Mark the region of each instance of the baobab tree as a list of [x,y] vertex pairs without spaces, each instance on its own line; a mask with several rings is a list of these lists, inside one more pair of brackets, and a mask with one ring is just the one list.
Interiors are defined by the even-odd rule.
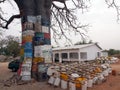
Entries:
[[[86,27],[84,26],[80,26],[78,27],[76,21],[75,22],[76,18],[75,15],[70,12],[75,11],[73,10],[68,8],[66,2],[68,1],[66,0],[15,0],[13,1],[17,4],[20,14],[15,15],[11,16],[9,20],[5,20],[1,15],[1,20],[7,23],[4,26],[1,22],[1,27],[7,29],[9,24],[16,18],[21,18],[22,30],[22,43],[23,51],[24,51],[21,55],[21,57],[23,57],[24,64],[22,66],[23,79],[27,79],[23,77],[25,77],[26,76],[26,72],[27,72],[27,77],[31,77],[31,69],[27,69],[28,71],[24,71],[24,68],[30,68],[32,64],[30,63],[33,63],[33,67],[34,67],[34,65],[37,58],[39,61],[47,61],[49,58],[46,59],[44,55],[41,53],[43,48],[49,48],[49,46],[45,47],[47,46],[41,47],[42,46],[38,47],[36,46],[40,45],[49,45],[51,44],[50,39],[50,29],[51,21],[51,16],[53,16],[53,17],[57,22],[61,31],[61,34],[58,33],[56,28],[54,29],[53,27],[54,32],[61,37],[61,35],[62,35],[67,38],[65,34],[64,33],[64,28],[63,24],[66,23],[68,26],[73,28],[77,32],[81,32],[77,30],[79,28]],[[79,1],[77,1],[77,3],[73,1],[75,6],[79,8],[79,2],[82,5],[83,2]],[[54,2],[56,1],[59,2],[64,5],[61,7],[57,6]],[[33,68],[32,70],[32,74],[36,74],[36,70]],[[2,0],[3,3],[7,1],[8,0]],[[80,6],[82,9],[82,7],[85,8],[84,5],[82,6]],[[82,37],[82,33],[80,33],[81,35]],[[46,55],[47,57],[50,55]],[[37,50],[41,49],[40,50],[40,51]],[[45,60],[43,60],[44,58]],[[26,65],[27,63],[27,67]]]
[[[35,59],[31,56],[33,56],[33,50],[32,46],[37,45],[49,45],[51,44],[49,40],[50,39],[50,28],[52,28],[51,30],[53,30],[54,34],[53,33],[53,38],[55,38],[59,35],[59,39],[63,37],[70,41],[65,33],[66,31],[78,33],[80,34],[83,39],[85,35],[86,34],[82,31],[85,31],[85,28],[89,25],[84,25],[80,24],[77,20],[77,18],[74,12],[78,9],[83,11],[85,9],[89,8],[87,4],[85,4],[91,1],[89,0],[12,0],[17,4],[20,14],[15,15],[11,16],[9,20],[6,20],[3,16],[2,12],[2,7],[0,7],[1,12],[0,13],[0,22],[1,20],[0,26],[1,28],[5,28],[5,29],[9,28],[9,24],[16,18],[21,18],[22,30],[22,34],[23,40],[22,44],[25,46],[23,50],[27,53],[23,53],[23,55],[25,58],[26,60],[26,56],[29,59]],[[109,7],[113,7],[116,9],[117,13],[118,21],[119,19],[120,14],[119,11],[120,9],[115,2],[115,0],[105,0],[105,1]],[[47,31],[46,37],[46,41],[42,41],[45,37],[42,36],[43,34],[36,35],[32,34],[33,31],[38,32],[42,32],[46,33]],[[9,0],[0,0],[0,3],[4,3],[8,2],[11,3],[11,1]],[[25,38],[28,38],[24,40],[24,34],[28,35],[29,34],[31,35]],[[41,38],[34,39],[32,38],[39,36]],[[72,3],[72,7],[69,7],[69,4]],[[56,2],[59,2],[59,4],[56,4]],[[25,42],[27,46],[28,45],[26,48],[25,44]],[[35,41],[34,43],[29,43],[32,42]],[[36,44],[36,41],[40,41],[38,42]],[[56,27],[57,25],[57,29]],[[60,4],[62,5],[59,5]]]

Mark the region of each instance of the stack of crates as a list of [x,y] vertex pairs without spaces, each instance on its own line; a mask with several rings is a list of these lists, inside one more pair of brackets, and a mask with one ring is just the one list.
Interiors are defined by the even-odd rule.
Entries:
[[23,62],[21,66],[21,72],[22,80],[31,80],[31,71],[32,65],[33,51],[33,44],[34,30],[34,22],[32,21],[35,21],[35,17],[31,16],[26,16],[28,17],[23,16],[22,21],[22,42],[21,55],[23,58]]
[[50,61],[49,62],[51,62],[51,51],[52,47],[51,49],[50,33],[50,29],[49,26],[50,28],[49,24],[50,26],[49,22],[44,19],[39,15],[40,16],[36,16],[35,30],[34,43],[34,55],[33,59],[34,57],[33,62],[34,62],[37,58],[38,62],[42,62],[43,58],[45,61],[44,60],[45,64],[47,60],[48,61],[47,58],[48,60],[47,54],[49,54]]
[[[49,27],[51,27],[47,24],[42,22],[47,22],[45,21],[44,21],[40,15],[38,16],[36,16],[36,21],[34,27],[35,25],[34,29],[35,27],[34,31],[35,29],[34,43],[33,41],[34,45],[34,50],[33,63],[34,68],[33,66],[32,68],[32,74],[33,78],[37,79],[38,81],[42,81],[48,78],[47,77],[46,75],[47,75],[44,69],[45,68],[41,66],[44,66],[44,63],[51,63],[52,59],[51,60],[52,56],[51,58],[52,54],[52,50],[50,38],[50,31]],[[36,68],[35,70],[35,66],[36,64]]]
[[49,3],[52,1],[38,0],[22,0],[22,4],[24,8],[22,11],[22,15],[23,14],[21,19],[22,23],[22,44],[21,53],[20,53],[22,58],[23,64],[22,62],[21,69],[21,75],[23,80],[30,80],[31,76],[31,71],[33,77],[37,75],[39,73],[37,72],[42,72],[40,68],[44,68],[42,67],[37,67],[45,63],[50,63],[52,61],[51,58],[51,49],[50,32],[50,10],[52,3]]
[[111,69],[110,64],[109,66],[106,62],[106,64],[99,64],[92,62],[94,63],[87,62],[89,63],[73,63],[63,64],[65,63],[55,64],[55,63],[49,67],[47,73],[50,77],[50,80],[49,78],[48,83],[53,85],[56,86],[61,86],[62,89],[68,89],[69,87],[69,90],[87,90],[87,88],[92,87],[94,85],[103,83],[103,82],[108,79],[107,78],[109,74],[110,72],[111,74]]
[[36,79],[38,79],[38,77],[42,77],[39,75],[45,76],[45,72],[39,70],[43,70],[40,68],[45,68],[40,66],[45,64],[43,63],[51,63],[52,61],[52,50],[50,38],[50,24],[49,20],[46,19],[46,17],[41,17],[41,15],[35,16],[30,15],[32,16],[27,15],[29,16],[23,16],[22,19],[22,44],[21,53],[20,53],[23,58],[23,62],[21,66],[21,75],[23,80],[30,80],[31,78],[31,76]]

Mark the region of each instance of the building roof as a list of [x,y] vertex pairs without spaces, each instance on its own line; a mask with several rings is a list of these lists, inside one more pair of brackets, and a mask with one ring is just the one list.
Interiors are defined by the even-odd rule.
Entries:
[[58,50],[62,50],[75,49],[79,49],[87,47],[94,45],[95,45],[102,50],[102,48],[96,43],[91,43],[93,44],[88,44],[76,45],[64,47],[59,47],[51,49],[54,51]]

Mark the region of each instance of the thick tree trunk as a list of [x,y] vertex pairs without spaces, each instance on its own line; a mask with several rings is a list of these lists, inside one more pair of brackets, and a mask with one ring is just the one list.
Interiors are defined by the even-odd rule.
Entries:
[[[21,70],[22,75],[22,79],[25,80],[30,80],[31,74],[31,69],[32,71],[32,75],[35,79],[36,78],[37,70],[38,70],[37,67],[38,64],[35,64],[39,62],[43,63],[46,62],[51,62],[52,60],[50,61],[51,57],[50,55],[52,54],[50,53],[49,57],[50,56],[48,59],[50,60],[45,60],[47,59],[46,58],[42,53],[43,48],[47,50],[52,50],[49,48],[51,48],[50,31],[50,10],[52,1],[50,0],[21,0],[23,1],[19,6],[23,14],[22,15],[21,22],[22,20],[22,50],[25,52],[21,54],[21,57],[23,57],[23,62],[24,62],[22,66],[22,72]],[[22,5],[23,8],[22,9],[20,5]]]

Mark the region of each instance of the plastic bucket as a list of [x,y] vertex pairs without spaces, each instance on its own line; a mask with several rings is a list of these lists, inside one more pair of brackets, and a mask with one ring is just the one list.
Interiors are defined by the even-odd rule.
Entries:
[[76,86],[75,83],[69,82],[69,90],[76,90]]
[[44,37],[44,33],[40,32],[36,32],[35,35],[35,37],[38,37],[43,38]]
[[32,67],[32,71],[35,72],[37,72],[38,68],[38,67],[37,63],[33,63]]
[[60,78],[56,78],[54,84],[54,86],[59,86],[60,84]]
[[93,80],[91,79],[87,81],[87,87],[92,87],[93,85]]
[[98,77],[100,81],[101,79],[101,82],[104,78],[103,74],[100,74]]
[[50,33],[44,33],[44,37],[48,39],[50,39]]
[[31,80],[31,75],[23,75],[22,78],[22,80],[27,81]]
[[110,68],[107,69],[109,74],[112,73],[112,69]]
[[47,26],[42,26],[42,32],[45,33],[50,33],[49,27]]
[[41,26],[41,15],[37,15],[39,16],[36,16],[37,20],[37,24],[38,22]]
[[32,49],[32,42],[26,42],[24,46],[25,49]]
[[37,23],[35,23],[35,32],[42,32],[42,28],[41,24]]
[[27,21],[32,23],[36,23],[37,19],[36,20],[36,16],[30,15],[28,16],[27,17]]
[[84,81],[86,82],[82,85],[81,90],[87,90],[87,81]]
[[61,73],[60,77],[62,78],[60,79],[67,81],[68,79],[68,75],[64,73]]
[[108,70],[105,70],[104,72],[104,76],[108,76],[109,74],[108,75]]
[[26,64],[22,64],[22,68],[21,68],[23,72],[31,72],[31,64],[27,63]]
[[61,80],[61,88],[63,89],[67,89],[67,81]]
[[44,38],[44,44],[49,45],[51,44],[50,39]]
[[97,84],[96,83],[98,79],[98,77],[94,77],[93,80],[93,84]]
[[55,78],[52,76],[51,76],[48,81],[49,84],[54,84]]
[[116,76],[116,70],[112,70],[112,75]]
[[21,75],[24,76],[29,75],[27,76],[31,75],[31,71],[21,71]]
[[34,24],[30,22],[26,22],[24,25],[24,30],[34,30],[33,25]]
[[39,64],[38,67],[38,72],[42,72],[41,73],[46,71],[46,69],[45,65],[41,64]]

